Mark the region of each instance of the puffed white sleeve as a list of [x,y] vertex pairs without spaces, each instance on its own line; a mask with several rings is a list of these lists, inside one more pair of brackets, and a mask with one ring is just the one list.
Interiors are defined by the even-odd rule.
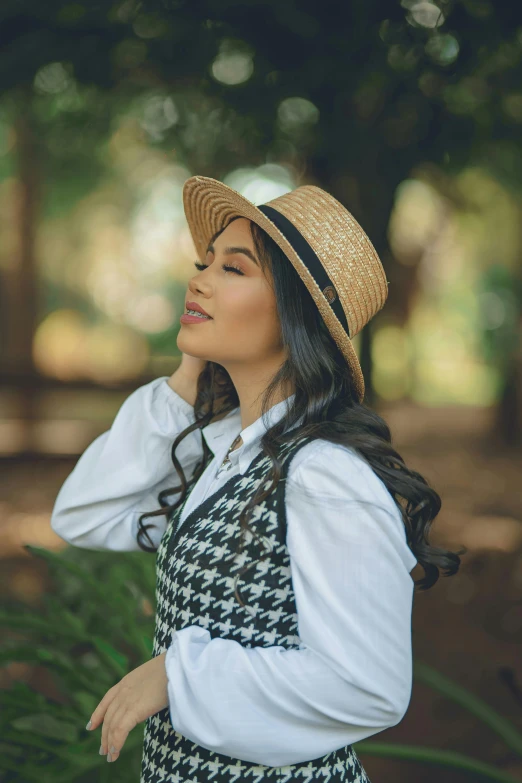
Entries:
[[[163,489],[177,486],[181,483],[171,460],[171,448],[175,437],[195,420],[194,408],[167,384],[168,376],[162,376],[140,387],[130,394],[119,409],[110,429],[97,437],[85,450],[58,492],[51,515],[51,528],[63,539],[74,546],[96,550],[140,551],[137,541],[138,518],[145,511],[159,509],[158,494]],[[184,438],[177,447],[176,453],[188,480],[202,454],[201,433],[198,429]],[[157,547],[166,526],[166,516],[145,518],[144,523],[155,525],[147,531]],[[174,503],[179,493],[168,495],[168,503]]]
[[276,646],[247,648],[232,639],[211,638],[209,632],[196,624],[174,631],[165,658],[171,719],[175,729],[203,747],[238,759],[274,767],[309,761],[378,733],[401,722],[410,702],[412,681],[411,626],[413,582],[409,572],[416,562],[395,515],[370,467],[346,451],[329,444],[294,469],[291,463],[286,490],[287,539],[298,618],[298,632],[302,643],[297,650]]

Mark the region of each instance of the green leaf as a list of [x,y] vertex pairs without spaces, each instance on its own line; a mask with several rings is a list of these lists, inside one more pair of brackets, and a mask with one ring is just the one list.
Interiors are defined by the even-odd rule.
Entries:
[[0,611],[0,627],[7,628],[21,629],[31,631],[35,630],[48,631],[48,625],[45,619],[35,614],[34,615],[24,614],[23,616],[7,611]]
[[149,654],[148,658],[152,656],[153,646],[153,636],[152,638],[149,634],[143,633],[142,632],[142,637],[146,651],[147,650]]
[[24,545],[24,548],[36,556],[48,561],[51,565],[59,571],[67,570],[71,573],[80,578],[86,585],[90,591],[95,593],[103,600],[107,601],[107,595],[102,585],[85,569],[65,558],[62,553],[56,553],[49,550],[31,545]]
[[480,760],[458,752],[439,749],[427,746],[415,745],[405,745],[397,743],[388,743],[373,741],[359,741],[352,746],[358,755],[367,754],[371,756],[420,762],[426,765],[442,767],[448,769],[468,773],[473,777],[467,778],[474,782],[490,780],[499,783],[520,783],[519,778],[514,776]]
[[502,738],[506,745],[515,751],[518,755],[522,756],[522,735],[512,722],[502,716],[483,700],[465,688],[428,665],[421,662],[414,662],[414,677],[416,681],[422,682],[442,694],[449,699],[459,704],[465,710],[487,725],[493,731]]
[[68,722],[61,721],[46,713],[37,713],[19,717],[11,722],[12,727],[21,731],[26,731],[41,736],[59,740],[66,742],[73,742],[78,740],[78,730],[75,726]]
[[85,722],[87,723],[88,717],[93,713],[101,698],[98,698],[93,694],[86,691],[76,691],[72,696],[75,704],[87,717]]
[[18,705],[21,711],[25,712],[28,706],[33,707],[37,703],[43,706],[47,703],[43,695],[33,690],[27,683],[19,681],[15,681],[9,689],[2,691],[2,706],[12,703]]
[[116,673],[123,677],[128,671],[128,660],[126,656],[116,650],[107,642],[99,637],[92,637],[91,640],[97,650],[104,655],[105,659],[113,663],[113,668]]

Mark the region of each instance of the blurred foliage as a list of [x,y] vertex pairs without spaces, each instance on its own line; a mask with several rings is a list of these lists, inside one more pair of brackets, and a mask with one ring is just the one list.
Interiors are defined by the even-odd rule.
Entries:
[[32,0],[6,0],[0,10],[0,90],[3,101],[31,111],[39,130],[38,143],[50,192],[61,178],[63,187],[76,187],[77,175],[92,180],[107,160],[107,141],[123,113],[131,110],[151,143],[180,158],[191,170],[220,178],[239,165],[284,159],[306,167],[309,175],[368,213],[381,209],[387,218],[395,187],[419,161],[430,160],[457,170],[471,160],[482,162],[518,188],[522,179],[520,128],[522,121],[522,28],[517,4],[494,4],[487,0],[457,0],[385,2],[289,2],[248,0],[239,3],[175,0],[122,0],[110,3],[53,1],[42,5]]
[[[374,243],[389,278],[388,315],[407,313],[417,281],[417,267],[403,268],[389,249],[388,228],[398,187],[409,177],[424,175],[442,187],[467,165],[483,168],[510,189],[520,192],[522,177],[522,27],[518,5],[487,0],[373,0],[369,2],[246,0],[242,3],[177,0],[114,0],[109,3],[53,0],[42,5],[33,0],[6,0],[0,8],[0,148],[15,153],[0,155],[0,176],[12,171],[12,157],[31,174],[31,185],[41,192],[41,217],[65,215],[83,196],[151,163],[142,150],[156,153],[154,164],[179,164],[184,171],[225,180],[233,172],[266,164],[287,168],[295,182],[317,183],[352,211]],[[371,404],[372,373],[369,345],[376,323],[361,332],[359,354]],[[128,176],[119,209],[130,215],[139,197],[138,177]],[[470,195],[448,187],[443,194],[456,210],[466,211]]]
[[481,345],[486,360],[499,367],[505,374],[510,365],[520,354],[521,349],[520,338],[520,323],[522,308],[522,280],[504,265],[492,263],[490,267],[484,271],[479,281],[478,288],[483,318],[481,323],[482,335]]
[[[52,586],[42,597],[39,608],[13,603],[0,609],[0,627],[3,631],[0,647],[0,666],[25,662],[45,673],[40,679],[40,690],[20,680],[1,692],[0,733],[0,783],[105,783],[109,780],[124,783],[136,780],[141,764],[144,723],[130,733],[116,764],[108,766],[105,758],[98,755],[101,731],[87,732],[84,727],[106,692],[128,672],[150,659],[152,651],[153,621],[155,610],[155,559],[140,552],[124,553],[89,551],[69,546],[58,554],[26,544],[27,551],[47,563]],[[412,761],[460,771],[473,776],[473,780],[489,780],[501,783],[516,783],[516,779],[502,770],[467,755],[426,746],[379,742],[372,740],[353,744],[358,753]],[[522,758],[522,736],[513,725],[476,696],[425,664],[414,662],[414,680],[436,690],[442,697],[453,701],[489,727],[513,751]],[[54,693],[42,692],[51,688]]]
[[15,681],[11,688],[1,691],[0,730],[0,780],[4,783],[11,781],[69,783],[86,783],[135,780],[141,763],[143,736],[143,724],[131,732],[116,764],[108,766],[106,759],[98,754],[102,730],[86,731],[85,726],[95,708],[108,690],[128,672],[151,658],[155,605],[155,559],[140,553],[89,552],[69,546],[57,555],[43,548],[26,545],[27,550],[47,562],[52,587],[41,597],[41,605],[36,609],[17,602],[1,606],[0,619],[2,642],[0,646],[0,665],[24,662],[37,667],[41,683],[54,692],[46,695],[23,681]]

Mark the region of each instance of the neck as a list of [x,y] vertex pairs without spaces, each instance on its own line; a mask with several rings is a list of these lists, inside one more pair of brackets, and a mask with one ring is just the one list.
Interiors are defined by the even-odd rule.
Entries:
[[[223,364],[230,376],[238,395],[241,415],[241,430],[245,429],[262,415],[262,398],[264,392],[281,365],[282,358],[278,357],[277,362],[273,362],[273,366],[257,366],[249,364],[233,365]],[[270,407],[284,400],[293,393],[294,389],[278,389],[270,401]]]

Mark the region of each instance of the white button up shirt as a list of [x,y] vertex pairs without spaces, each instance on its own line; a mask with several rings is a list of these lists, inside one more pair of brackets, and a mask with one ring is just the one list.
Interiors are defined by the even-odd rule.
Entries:
[[[401,722],[410,702],[412,685],[411,617],[414,584],[410,572],[417,562],[407,544],[404,523],[393,499],[366,461],[350,448],[319,439],[303,446],[291,461],[286,486],[287,537],[301,644],[297,650],[274,646],[247,648],[232,639],[211,638],[208,631],[195,624],[174,632],[165,659],[171,720],[175,729],[201,746],[238,759],[276,767],[307,761],[371,736]],[[194,409],[169,386],[165,375],[133,391],[119,409],[110,430],[97,437],[83,453],[57,495],[50,522],[55,532],[71,545],[97,550],[140,551],[136,538],[140,514],[159,508],[157,493],[180,483],[171,461],[171,445],[178,433],[195,420]],[[224,418],[186,436],[175,451],[189,479],[202,455],[202,435],[214,455],[186,502],[179,524],[234,474],[243,473],[260,450],[260,439],[265,430],[262,416],[242,431],[239,407]],[[157,547],[166,526],[166,516],[146,519],[157,527],[148,532]],[[269,409],[268,427],[283,415],[287,399]],[[230,454],[230,468],[219,470],[224,457],[240,432],[243,444]],[[166,499],[173,504],[179,495],[175,492]]]

